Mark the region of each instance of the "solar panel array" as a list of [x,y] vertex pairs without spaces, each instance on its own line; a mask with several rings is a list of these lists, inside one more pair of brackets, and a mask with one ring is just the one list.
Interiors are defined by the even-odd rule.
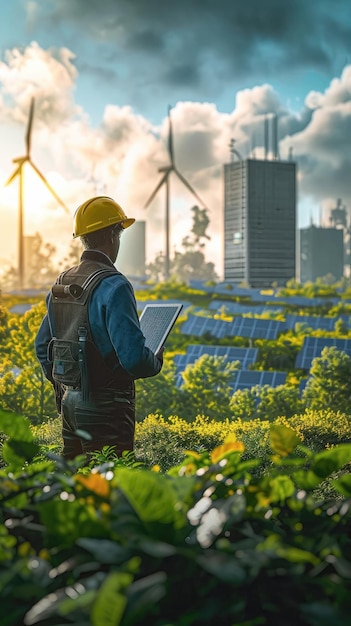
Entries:
[[177,375],[184,370],[187,365],[195,363],[201,356],[205,354],[217,357],[225,357],[228,362],[239,361],[242,369],[246,369],[256,361],[258,354],[258,348],[250,348],[226,346],[218,346],[198,344],[190,344],[187,348],[186,354],[181,354],[175,355],[174,360]]
[[246,314],[261,315],[268,312],[280,312],[283,310],[282,307],[277,307],[273,305],[272,306],[268,305],[265,306],[261,305],[246,305],[231,301],[217,300],[213,300],[209,305],[209,310],[217,311],[223,308],[227,313],[232,314],[237,314],[242,315]]
[[331,305],[339,303],[341,299],[336,297],[319,297],[311,298],[303,296],[278,296],[276,291],[271,294],[262,293],[260,289],[239,287],[233,283],[227,282],[218,283],[214,285],[207,285],[206,281],[196,280],[191,280],[188,285],[192,288],[197,289],[214,294],[224,294],[232,296],[245,297],[249,298],[254,302],[268,302],[274,304],[291,305],[301,307],[309,307],[322,306],[326,304]]
[[351,340],[334,338],[312,337],[305,337],[303,346],[296,358],[295,367],[301,369],[309,370],[311,366],[313,359],[320,356],[323,349],[325,347],[335,346],[338,350],[342,351],[351,356]]
[[286,372],[268,371],[240,370],[237,375],[233,384],[233,393],[239,389],[243,389],[250,388],[256,385],[262,386],[267,385],[271,387],[276,387],[280,385],[285,385],[287,374]]
[[302,296],[278,296],[274,298],[274,302],[283,304],[287,305],[291,305],[299,307],[311,307],[322,306],[326,304],[334,304],[340,300],[338,299],[314,298],[311,298]]
[[217,338],[234,337],[232,336],[248,338],[276,339],[279,333],[285,329],[285,323],[274,320],[253,318],[243,318],[235,317],[232,321],[228,322],[222,320],[206,317],[202,317],[191,314],[189,314],[187,319],[180,328],[180,332],[187,335],[198,336],[203,336],[207,331],[212,336]]
[[186,321],[182,325],[180,328],[180,332],[185,335],[202,336],[206,333],[210,333],[214,337],[224,337],[228,329],[228,336],[230,323],[228,322],[210,317],[205,317],[198,315],[189,314]]
[[[285,384],[287,375],[286,372],[245,370],[238,370],[233,376],[233,380],[228,383],[229,387],[231,388],[233,393],[238,390],[245,389],[249,389],[252,387],[257,385],[262,386],[267,385],[272,388]],[[184,382],[181,373],[176,377],[176,385],[179,389]]]
[[349,325],[349,316],[343,315],[334,317],[316,316],[302,316],[290,314],[286,314],[286,328],[289,329],[294,330],[296,324],[307,324],[309,328],[316,329],[321,329],[330,331],[334,330],[335,324],[340,318],[345,323]]
[[259,289],[247,288],[239,287],[233,283],[227,282],[218,283],[214,285],[210,285],[206,284],[206,281],[196,280],[189,280],[189,287],[194,289],[198,289],[204,291],[208,293],[219,294],[225,294],[233,296],[249,297],[250,298],[255,296],[259,297],[261,293]]

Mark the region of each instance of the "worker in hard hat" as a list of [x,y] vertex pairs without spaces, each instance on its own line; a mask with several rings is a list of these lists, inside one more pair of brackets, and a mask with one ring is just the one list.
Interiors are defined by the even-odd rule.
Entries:
[[36,353],[46,376],[54,385],[58,409],[62,417],[63,455],[67,458],[73,458],[79,454],[100,450],[105,446],[113,446],[117,454],[134,449],[135,411],[135,379],[154,376],[160,372],[163,361],[163,348],[156,356],[145,344],[145,338],[140,328],[135,297],[131,283],[115,268],[122,232],[136,221],[132,218],[128,218],[119,204],[109,197],[99,196],[90,199],[79,206],[74,215],[73,238],[80,237],[84,248],[79,264],[61,273],[47,296],[47,313],[43,319],[35,340]]

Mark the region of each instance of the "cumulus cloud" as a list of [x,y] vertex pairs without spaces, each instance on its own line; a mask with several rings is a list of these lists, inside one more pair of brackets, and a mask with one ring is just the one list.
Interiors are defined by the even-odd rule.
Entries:
[[34,41],[24,49],[16,48],[6,51],[4,60],[0,62],[0,81],[2,88],[3,104],[0,115],[22,123],[27,120],[29,107],[31,98],[35,95],[36,103],[36,109],[40,110],[39,119],[53,128],[58,126],[67,118],[82,114],[82,109],[75,104],[73,98],[73,92],[77,75],[77,71],[73,63],[74,55],[71,51],[65,48],[44,50]]
[[311,116],[308,124],[296,132],[286,135],[281,142],[282,149],[287,150],[290,145],[299,167],[299,184],[301,196],[308,195],[322,207],[330,204],[330,198],[342,197],[348,206],[351,215],[351,192],[348,173],[351,168],[351,157],[349,147],[349,139],[351,131],[351,66],[347,66],[342,73],[341,77],[333,79],[327,89],[323,92],[310,92],[306,98],[306,104],[310,109]]
[[[86,112],[76,104],[74,92],[77,74],[74,56],[70,49],[46,50],[34,43],[21,51],[12,49],[0,64],[0,124],[6,134],[6,146],[11,146],[11,151],[3,150],[0,159],[0,176],[4,181],[11,173],[12,150],[10,129],[19,134],[22,145],[27,122],[30,97],[35,97],[36,106],[33,124],[33,159],[68,206],[72,214],[77,205],[87,197],[101,193],[115,197],[125,206],[126,212],[147,223],[149,260],[164,247],[165,189],[160,189],[153,203],[145,210],[145,203],[163,175],[158,169],[171,164],[168,150],[169,122],[167,111],[159,125],[153,124],[129,106],[118,106],[107,103],[100,124],[93,126]],[[326,205],[340,196],[350,208],[351,194],[349,186],[350,157],[348,144],[351,128],[351,67],[346,67],[339,79],[335,78],[324,92],[308,94],[300,112],[291,112],[268,83],[238,92],[234,108],[230,113],[223,113],[211,102],[178,101],[171,110],[175,165],[203,199],[209,211],[211,240],[207,246],[207,257],[216,264],[218,273],[222,272],[223,210],[223,164],[230,159],[230,142],[234,138],[236,148],[243,158],[252,157],[261,158],[264,153],[264,121],[277,115],[280,159],[287,159],[291,150],[298,163],[299,181],[299,203],[309,199],[314,203]],[[25,228],[29,235],[40,228],[42,233],[50,242],[69,242],[71,231],[71,215],[65,214],[45,189],[34,188],[25,201]],[[191,208],[197,201],[175,175],[171,173],[171,249],[179,248],[181,241],[191,227]],[[13,226],[17,218],[17,191],[15,181],[10,187],[0,191],[0,201],[3,211]]]

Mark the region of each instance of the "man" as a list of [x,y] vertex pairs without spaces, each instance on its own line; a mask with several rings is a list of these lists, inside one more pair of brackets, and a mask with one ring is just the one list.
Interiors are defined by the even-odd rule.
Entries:
[[119,456],[125,450],[134,450],[135,412],[135,379],[154,376],[160,372],[163,361],[163,348],[156,355],[145,346],[145,338],[140,328],[134,292],[130,282],[114,266],[119,251],[120,235],[136,221],[126,216],[122,208],[111,197],[99,196],[90,199],[79,206],[74,215],[74,238],[80,237],[84,248],[79,264],[62,273],[46,297],[47,313],[43,319],[35,340],[36,354],[46,376],[54,386],[58,408],[62,418],[63,454],[65,458],[73,458],[78,454],[100,450],[106,445],[113,446]]

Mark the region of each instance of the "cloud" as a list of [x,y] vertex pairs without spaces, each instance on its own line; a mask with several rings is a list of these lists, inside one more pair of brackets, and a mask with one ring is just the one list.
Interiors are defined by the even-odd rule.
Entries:
[[[170,164],[168,148],[169,119],[166,113],[159,126],[154,124],[128,106],[106,105],[100,125],[93,126],[85,110],[75,103],[75,86],[78,76],[73,53],[68,48],[44,50],[36,42],[21,51],[17,49],[8,52],[6,59],[0,63],[0,100],[4,103],[0,110],[0,123],[6,134],[5,146],[11,146],[10,152],[1,151],[0,176],[4,181],[11,174],[10,160],[16,153],[12,150],[10,130],[18,132],[22,146],[26,128],[30,97],[35,96],[36,107],[33,125],[33,160],[69,207],[72,215],[77,205],[88,197],[101,193],[115,197],[130,215],[147,222],[149,260],[164,247],[165,189],[160,189],[153,203],[145,210],[145,203],[161,179],[160,168]],[[209,210],[211,240],[207,246],[208,259],[216,263],[217,271],[222,273],[223,204],[223,164],[230,159],[230,141],[235,138],[235,147],[243,157],[264,157],[264,121],[277,114],[280,159],[287,160],[291,147],[298,164],[299,179],[298,190],[300,204],[307,200],[324,205],[341,196],[347,207],[351,207],[349,138],[351,130],[351,67],[346,67],[340,77],[335,78],[324,92],[309,92],[300,112],[290,111],[270,84],[266,84],[239,91],[232,112],[222,113],[212,102],[178,101],[171,110],[175,164],[181,173],[201,197]],[[25,201],[26,231],[29,235],[42,227],[41,234],[53,243],[69,244],[71,233],[71,219],[43,189],[36,188]],[[171,204],[171,249],[180,248],[180,243],[191,227],[191,208],[197,201],[176,176],[170,175]],[[0,194],[2,212],[16,222],[17,205],[16,182]],[[15,237],[8,236],[4,246],[14,246]]]
[[[303,0],[272,0],[244,2],[240,0],[178,0],[170,3],[163,0],[107,0],[97,3],[93,0],[48,0],[45,4],[37,3],[36,10],[30,13],[33,31],[34,17],[39,23],[55,30],[61,24],[76,30],[79,50],[79,37],[108,45],[114,67],[119,66],[124,69],[119,75],[133,92],[133,86],[150,85],[177,89],[181,98],[186,92],[211,97],[229,81],[241,81],[249,75],[257,82],[263,73],[269,79],[286,74],[286,67],[291,72],[310,69],[329,70],[335,68],[335,49],[343,51],[345,58],[349,50],[351,14],[351,6],[348,0],[339,0],[336,10],[331,9],[331,1],[307,2]],[[77,55],[78,67],[86,67]]]
[[284,150],[291,146],[299,167],[300,177],[299,186],[301,195],[308,195],[322,205],[330,198],[342,197],[351,210],[351,192],[348,173],[351,168],[351,157],[349,147],[349,139],[351,132],[351,66],[346,66],[340,77],[332,80],[328,88],[323,92],[310,92],[306,98],[306,104],[310,109],[311,117],[305,127],[296,132],[286,136],[282,139],[281,146]]
[[44,50],[35,41],[23,49],[15,48],[6,52],[4,61],[0,61],[0,81],[2,88],[3,105],[0,116],[19,122],[27,122],[31,97],[35,96],[36,108],[39,112],[38,116],[47,126],[57,127],[67,118],[82,114],[82,109],[75,104],[73,98],[74,85],[77,78],[77,71],[73,64],[74,54],[66,48]]

